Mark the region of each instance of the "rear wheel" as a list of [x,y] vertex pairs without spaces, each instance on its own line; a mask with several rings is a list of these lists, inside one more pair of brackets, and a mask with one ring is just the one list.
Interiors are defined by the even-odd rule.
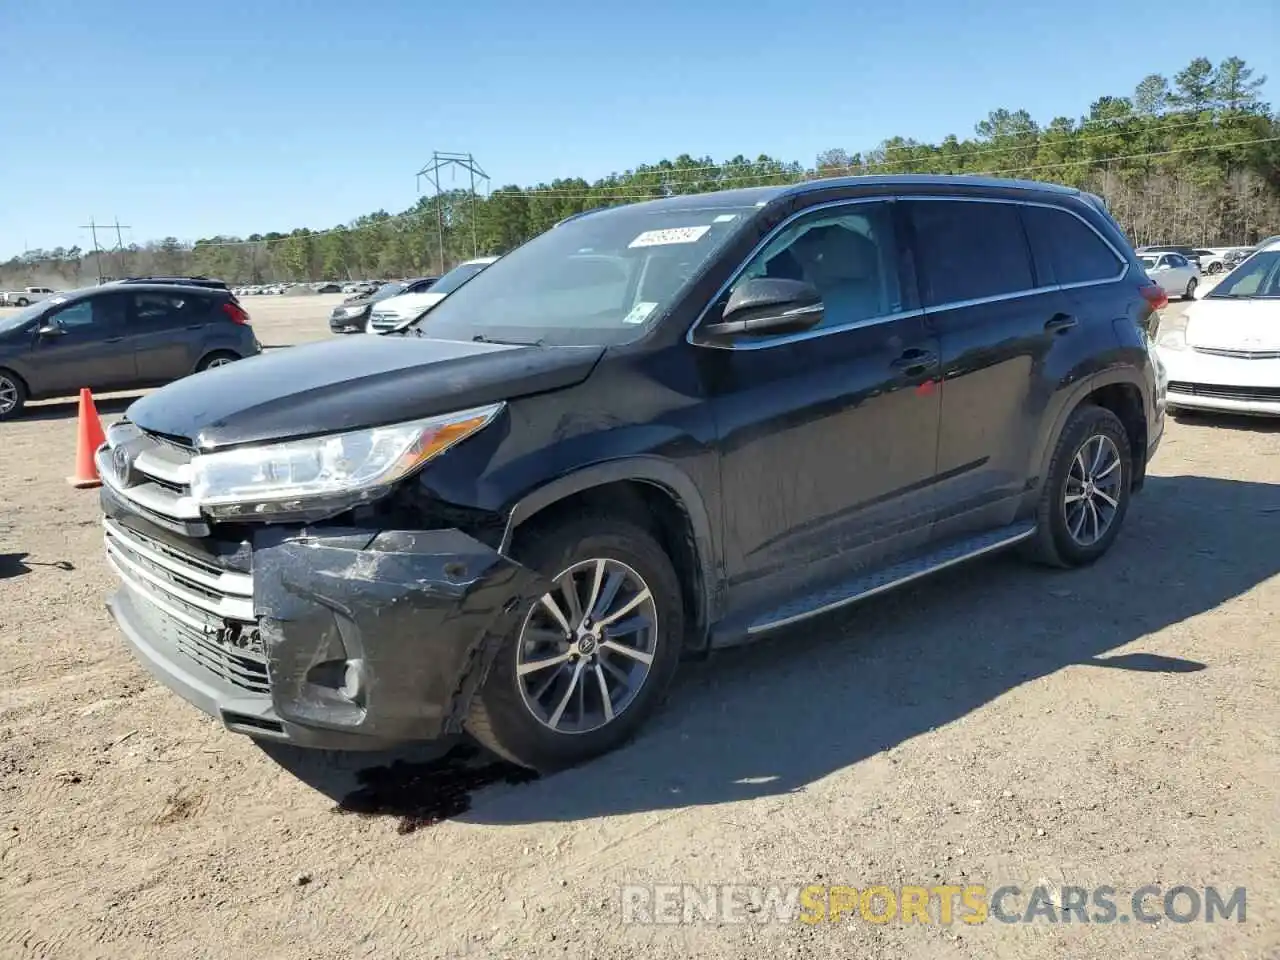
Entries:
[[213,353],[203,358],[197,368],[197,372],[200,372],[229,364],[240,359],[236,354],[224,351]]
[[1207,273],[1211,275],[1219,273],[1224,269],[1224,265],[1219,262],[1211,262],[1207,268]]
[[21,297],[17,299],[16,304],[17,307],[25,307],[29,305],[30,301],[25,297]]
[[27,398],[27,391],[21,378],[7,370],[0,369],[0,420],[14,419],[21,414]]
[[649,533],[633,523],[607,516],[588,516],[527,539],[528,547],[517,552],[521,563],[550,577],[554,588],[537,600],[502,646],[486,680],[471,702],[465,728],[480,742],[508,760],[543,772],[566,768],[609,751],[626,742],[659,705],[678,664],[683,633],[683,609],[679,582],[669,558]]
[[1066,567],[1084,566],[1097,560],[1108,550],[1118,534],[1129,506],[1132,464],[1129,439],[1124,426],[1114,413],[1098,406],[1084,405],[1074,411],[1058,441],[1037,507],[1037,531],[1025,548],[1031,559],[1053,566]]

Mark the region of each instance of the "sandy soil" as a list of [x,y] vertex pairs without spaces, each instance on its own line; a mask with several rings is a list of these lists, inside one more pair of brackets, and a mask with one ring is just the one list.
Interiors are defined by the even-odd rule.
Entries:
[[[69,489],[75,429],[72,403],[45,403],[0,430],[0,657],[0,957],[613,957],[1274,958],[1279,956],[1280,670],[1280,423],[1199,419],[1173,424],[1117,547],[1093,569],[1054,574],[1002,556],[952,571],[775,640],[684,668],[668,705],[633,746],[588,767],[532,782],[509,783],[510,768],[433,749],[365,757],[263,749],[222,729],[152,681],[128,654],[101,604],[113,583],[103,560],[95,493]],[[1247,888],[1247,920],[1178,924],[905,924],[776,922],[761,910],[742,923],[624,924],[624,886],[652,884],[935,885],[1115,886],[1123,898],[1142,885]],[[331,298],[247,300],[264,343],[323,338]],[[118,415],[127,401],[105,399],[106,416]]]

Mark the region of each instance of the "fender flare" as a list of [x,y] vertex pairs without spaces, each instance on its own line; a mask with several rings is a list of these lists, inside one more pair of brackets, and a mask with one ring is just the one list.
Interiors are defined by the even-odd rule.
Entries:
[[647,483],[661,488],[677,502],[688,519],[693,536],[693,547],[701,583],[700,595],[694,596],[698,636],[703,637],[711,619],[719,579],[716,575],[717,562],[709,513],[702,495],[694,481],[682,470],[667,460],[654,457],[641,456],[616,459],[590,465],[556,478],[532,491],[516,502],[509,511],[499,550],[503,555],[507,554],[516,528],[531,517],[559,501],[589,489],[614,482],[629,481]]

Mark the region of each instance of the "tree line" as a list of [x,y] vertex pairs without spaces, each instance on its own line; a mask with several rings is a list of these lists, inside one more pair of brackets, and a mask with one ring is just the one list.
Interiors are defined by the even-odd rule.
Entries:
[[572,214],[593,208],[667,196],[832,176],[907,173],[984,174],[1057,182],[1101,195],[1134,244],[1244,245],[1280,231],[1280,118],[1260,96],[1265,80],[1236,56],[1216,64],[1199,57],[1171,77],[1147,75],[1128,96],[1099,96],[1082,118],[1057,117],[1041,126],[1024,110],[995,109],[976,125],[971,137],[949,136],[933,145],[896,136],[865,152],[835,147],[820,154],[811,167],[765,155],[750,159],[740,155],[723,162],[686,154],[598,179],[565,178],[527,188],[509,184],[480,197],[460,189],[421,199],[399,215],[380,210],[329,229],[211,237],[185,244],[174,237],[99,253],[75,247],[29,251],[0,264],[0,287],[33,283],[70,286],[106,277],[169,274],[204,274],[239,284],[292,280],[389,278],[432,274],[477,254],[502,254]]

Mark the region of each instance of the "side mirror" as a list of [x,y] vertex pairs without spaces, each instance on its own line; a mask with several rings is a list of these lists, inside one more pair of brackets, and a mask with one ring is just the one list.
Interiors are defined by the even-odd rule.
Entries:
[[753,278],[738,284],[731,294],[720,321],[702,327],[703,335],[716,339],[741,335],[751,336],[801,332],[817,327],[825,314],[821,296],[817,289],[807,282],[783,279]]
[[56,319],[45,322],[38,329],[39,336],[44,337],[54,337],[63,335],[66,331]]

